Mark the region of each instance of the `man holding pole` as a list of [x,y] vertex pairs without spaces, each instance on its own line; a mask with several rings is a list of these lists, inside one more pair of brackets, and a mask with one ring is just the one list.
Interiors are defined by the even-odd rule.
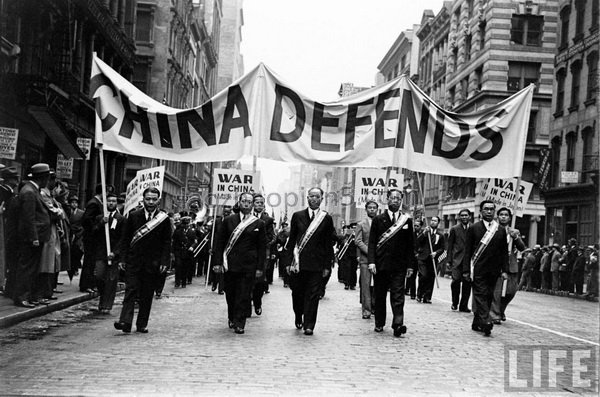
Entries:
[[484,333],[485,336],[489,336],[493,327],[492,319],[490,315],[490,309],[493,299],[496,282],[501,275],[503,279],[508,279],[508,247],[506,229],[502,227],[494,220],[495,204],[490,200],[483,200],[480,204],[481,221],[475,223],[467,230],[466,253],[463,262],[463,274],[470,271],[472,282],[474,305],[474,316],[472,324],[472,330]]
[[440,219],[437,215],[430,218],[430,225],[424,228],[423,232],[417,238],[417,246],[418,274],[419,280],[417,294],[417,301],[422,303],[431,304],[431,300],[436,276],[437,267],[436,262],[445,249],[445,245],[444,236],[438,231],[438,227]]
[[251,213],[253,205],[253,193],[246,192],[239,195],[238,203],[240,211],[224,218],[215,238],[215,254],[213,270],[217,273],[225,273],[225,292],[228,310],[228,320],[229,328],[233,328],[236,334],[245,334],[246,313],[251,303],[251,295],[252,287],[256,279],[262,278],[266,256],[266,235],[264,222]]
[[451,308],[454,312],[457,308],[460,312],[470,313],[472,311],[468,308],[468,304],[471,293],[470,271],[463,271],[463,262],[465,254],[467,231],[470,223],[471,213],[469,209],[461,209],[458,215],[459,223],[451,228],[449,233],[447,249],[448,255],[448,262],[451,266],[452,276],[451,288],[452,300]]
[[390,189],[387,194],[388,210],[373,218],[370,231],[368,252],[369,270],[374,274],[375,312],[375,332],[382,332],[386,319],[386,301],[387,291],[390,290],[390,302],[393,314],[392,327],[396,338],[407,332],[404,322],[405,278],[411,276],[415,267],[413,222],[409,215],[400,211],[403,194],[400,190]]
[[168,215],[158,208],[160,197],[160,191],[153,186],[144,190],[143,195],[143,207],[132,211],[125,222],[119,250],[120,256],[119,268],[125,270],[126,288],[120,320],[114,323],[114,327],[126,333],[130,332],[134,315],[134,300],[139,297],[139,310],[136,322],[137,332],[146,333],[155,287],[160,277],[167,269],[170,261],[172,228]]

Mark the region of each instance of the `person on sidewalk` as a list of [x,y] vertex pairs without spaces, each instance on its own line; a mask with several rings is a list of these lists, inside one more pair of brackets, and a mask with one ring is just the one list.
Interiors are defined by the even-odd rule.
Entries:
[[[84,249],[84,254],[82,267],[79,282],[79,291],[84,292],[93,293],[96,285],[96,281],[94,276],[95,258],[95,252],[98,242],[95,237],[95,232],[96,220],[100,217],[101,219],[103,215],[102,190],[102,185],[98,184],[95,188],[95,195],[87,202],[82,219],[83,235],[82,237]],[[111,193],[108,188],[107,186],[107,192]]]
[[505,228],[500,226],[494,218],[495,206],[494,202],[490,200],[483,200],[480,204],[480,212],[482,219],[471,226],[467,232],[466,251],[463,263],[463,274],[470,271],[472,280],[474,316],[471,328],[475,331],[483,332],[485,336],[490,336],[493,328],[492,319],[490,315],[490,309],[493,299],[496,282],[500,276],[504,279],[508,279],[508,272],[509,268],[507,234]]
[[82,224],[84,211],[79,208],[79,198],[76,196],[72,196],[68,198],[69,206],[67,212],[71,229],[70,253],[71,257],[70,262],[70,268],[68,272],[70,280],[76,275],[78,274],[81,267],[81,260],[83,257],[83,228]]
[[386,300],[388,289],[390,293],[390,302],[393,314],[392,326],[394,336],[399,337],[407,332],[407,328],[404,324],[405,279],[411,276],[416,265],[413,223],[411,217],[400,210],[402,202],[403,194],[400,190],[391,189],[387,192],[388,210],[374,217],[370,228],[368,255],[369,269],[374,274],[375,310],[375,332],[383,332],[386,320]]
[[253,212],[254,216],[263,221],[265,225],[266,239],[266,257],[264,262],[263,275],[262,277],[256,279],[255,283],[252,289],[252,301],[256,315],[262,315],[262,298],[268,287],[266,276],[268,260],[270,253],[270,248],[276,239],[276,235],[274,229],[274,219],[265,212],[265,198],[260,194],[256,192],[253,196]]
[[15,286],[15,278],[18,265],[18,253],[19,249],[18,230],[18,225],[20,216],[19,211],[18,189],[19,181],[19,175],[16,167],[6,167],[0,171],[3,182],[0,186],[3,201],[0,205],[0,210],[3,214],[0,218],[4,223],[4,241],[6,265],[5,274],[4,296],[12,299]]
[[119,321],[114,324],[115,329],[130,333],[134,315],[135,298],[139,298],[139,310],[136,321],[137,332],[146,333],[155,289],[161,275],[165,273],[171,260],[171,246],[172,228],[169,216],[163,211],[159,209],[160,191],[153,187],[143,190],[143,207],[132,211],[124,224],[123,232],[119,247],[120,260],[119,267],[125,271],[126,289]]
[[372,220],[377,215],[378,205],[377,201],[369,200],[365,206],[367,217],[362,221],[358,223],[355,234],[356,254],[359,260],[360,272],[360,300],[362,308],[362,319],[370,319],[374,306],[374,297],[372,283],[372,275],[368,267],[368,245]]
[[445,249],[445,244],[444,237],[438,229],[440,218],[437,216],[432,216],[430,220],[430,225],[424,228],[422,233],[417,239],[416,243],[418,256],[417,255],[418,265],[418,280],[417,301],[422,303],[431,304],[431,303],[437,268],[436,264],[440,256]]
[[[102,314],[109,314],[113,306],[116,294],[118,279],[119,243],[122,235],[125,219],[117,210],[117,195],[110,192],[107,196],[107,208],[108,214],[99,216],[96,221],[94,231],[96,236],[97,244],[95,252],[95,262],[94,275],[97,281],[97,287],[100,296],[98,310]],[[105,224],[109,224],[109,236],[111,249],[112,253],[107,253],[105,230]]]
[[19,259],[15,277],[15,288],[13,292],[13,298],[15,305],[30,308],[34,307],[37,302],[33,304],[36,294],[34,289],[36,278],[38,274],[43,244],[50,240],[51,226],[50,214],[42,199],[40,191],[41,187],[46,185],[50,176],[50,169],[47,163],[39,163],[32,166],[28,176],[29,180],[24,183],[19,192],[18,200],[20,217],[18,227]]
[[251,290],[256,279],[262,278],[264,269],[264,263],[266,259],[266,238],[265,223],[252,214],[253,194],[247,192],[240,194],[238,202],[240,212],[224,218],[215,239],[215,263],[213,270],[217,273],[224,273],[226,298],[228,311],[228,322],[229,328],[233,328],[236,334],[245,334],[246,314],[251,302]]
[[501,324],[501,322],[506,320],[505,311],[507,306],[512,300],[518,291],[519,275],[519,267],[517,257],[518,251],[524,251],[527,260],[531,262],[533,269],[536,261],[535,255],[530,248],[526,248],[525,244],[521,238],[519,230],[511,228],[510,225],[513,215],[509,208],[503,207],[497,211],[497,218],[501,228],[506,229],[507,243],[510,250],[508,254],[509,263],[508,267],[507,278],[498,278],[494,291],[494,296],[491,307],[490,315],[494,324]]
[[448,261],[452,270],[452,276],[451,289],[452,299],[451,310],[470,313],[471,311],[468,306],[471,290],[470,272],[463,272],[462,264],[464,259],[466,244],[467,231],[470,225],[471,213],[469,209],[461,209],[458,215],[459,223],[451,228],[449,232],[447,249],[448,257]]
[[324,293],[323,278],[329,277],[334,257],[334,245],[337,240],[336,233],[331,216],[325,211],[320,208],[324,193],[321,188],[315,187],[307,191],[308,208],[294,213],[290,222],[290,232],[285,251],[287,258],[287,272],[290,276],[289,281],[292,292],[292,301],[295,318],[295,325],[297,329],[304,329],[304,334],[309,336],[313,334],[316,324],[320,296]]

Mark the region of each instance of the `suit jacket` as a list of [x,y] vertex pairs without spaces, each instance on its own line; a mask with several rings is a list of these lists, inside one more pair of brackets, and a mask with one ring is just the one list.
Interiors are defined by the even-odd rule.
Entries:
[[158,273],[161,265],[167,266],[170,264],[171,244],[172,229],[170,219],[165,219],[149,233],[141,239],[132,247],[129,247],[135,232],[146,223],[145,213],[144,208],[134,210],[129,213],[129,217],[125,220],[119,246],[120,261],[125,262],[127,271],[136,272],[143,270],[149,273]]
[[404,226],[385,244],[380,253],[377,253],[376,247],[380,237],[392,225],[392,221],[389,216],[387,210],[373,218],[370,230],[368,252],[368,263],[375,263],[377,267],[377,271],[404,272],[409,268],[415,269],[415,262],[414,247],[415,247],[413,226],[412,219],[409,218]]
[[19,212],[20,216],[18,228],[19,241],[23,242],[29,245],[35,240],[38,240],[40,243],[49,241],[51,233],[51,220],[50,215],[42,199],[39,189],[31,182],[27,180],[19,192]]
[[[114,229],[109,222],[109,236],[111,247],[111,251],[116,255],[112,262],[116,262],[120,260],[119,254],[120,246],[120,242],[123,230],[124,223],[126,218],[116,211],[113,217],[116,221]],[[107,260],[107,256],[105,232],[105,227],[101,217],[94,225],[94,234],[96,241],[96,245],[94,255],[95,260]]]
[[[337,237],[331,216],[327,214],[322,221],[300,254],[300,270],[317,272],[327,269],[331,269],[334,257],[334,246],[337,241]],[[311,222],[308,209],[304,209],[293,214],[290,223],[290,233],[286,248],[287,263],[292,263],[294,246],[301,241]]]
[[[227,257],[228,265],[228,272],[254,272],[258,270],[264,271],[266,262],[266,238],[265,223],[259,219],[249,225],[244,229]],[[225,217],[217,230],[217,235],[215,239],[216,256],[214,258],[216,265],[222,265],[223,261],[223,255],[225,251],[231,235],[235,229],[241,222],[240,214],[234,214]]]
[[271,251],[277,249],[272,246],[276,243],[277,236],[274,229],[274,219],[268,215],[264,210],[260,215],[259,219],[261,219],[265,224],[266,240],[267,248],[266,253],[266,257],[269,258]]
[[[431,254],[433,251],[436,255],[435,256],[436,260],[443,251],[444,251],[445,247],[445,240],[443,235],[437,230],[432,235],[428,232],[424,232],[420,234],[417,238],[416,242],[417,252],[417,259],[421,261],[425,261],[431,258]],[[429,236],[431,236],[431,249],[429,243]]]
[[368,264],[368,247],[369,241],[370,231],[372,220],[371,218],[366,218],[357,224],[355,232],[356,255],[359,259],[359,264]]
[[462,272],[462,264],[464,259],[466,246],[467,231],[469,226],[465,229],[461,222],[450,229],[447,244],[447,260],[453,269],[457,268],[461,268]]
[[[509,272],[508,250],[507,237],[505,228],[499,226],[498,230],[492,238],[488,245],[480,256],[474,268],[475,277],[493,274],[498,275],[502,272]],[[488,230],[482,221],[478,221],[469,228],[467,232],[467,240],[465,256],[463,262],[463,273],[470,272],[470,264],[471,258],[485,233]]]
[[81,221],[83,229],[82,239],[86,256],[89,258],[96,257],[94,252],[97,244],[98,237],[96,231],[99,220],[103,218],[103,203],[95,196],[88,201]]

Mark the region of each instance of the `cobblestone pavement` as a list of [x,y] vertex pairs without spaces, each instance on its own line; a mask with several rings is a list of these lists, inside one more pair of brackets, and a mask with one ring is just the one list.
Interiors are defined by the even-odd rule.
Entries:
[[[494,329],[491,337],[487,338],[470,330],[472,315],[450,311],[449,279],[440,279],[440,289],[435,289],[433,305],[427,305],[408,300],[405,307],[408,332],[403,338],[394,338],[388,323],[382,335],[373,332],[373,319],[363,321],[358,301],[359,291],[347,291],[332,278],[325,298],[321,301],[315,334],[307,337],[295,329],[290,293],[278,279],[264,299],[262,316],[253,315],[248,321],[245,335],[237,335],[227,328],[225,297],[198,285],[200,279],[186,289],[173,289],[171,280],[163,299],[154,301],[148,334],[123,334],[112,327],[120,309],[120,299],[111,316],[100,315],[89,310],[97,304],[93,301],[67,309],[0,331],[0,394],[55,395],[312,395],[388,395],[445,396],[495,395],[504,393],[504,347],[511,344],[560,346],[573,345],[597,348],[599,336],[598,303],[524,292],[519,293],[507,311],[508,321]],[[580,390],[566,388],[547,393],[532,390],[518,395],[578,395]]]

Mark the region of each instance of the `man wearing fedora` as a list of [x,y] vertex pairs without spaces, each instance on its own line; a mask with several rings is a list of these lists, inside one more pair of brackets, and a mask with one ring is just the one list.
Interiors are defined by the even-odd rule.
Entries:
[[18,201],[19,205],[18,210],[20,217],[17,232],[20,256],[15,277],[15,289],[13,293],[13,298],[15,305],[30,308],[35,306],[37,293],[33,290],[39,267],[43,244],[50,239],[51,222],[49,213],[41,197],[40,189],[46,186],[50,176],[50,169],[47,163],[39,163],[32,166],[28,178],[19,192]]
[[3,181],[0,185],[0,211],[4,228],[4,240],[0,243],[4,243],[6,265],[5,272],[6,280],[4,288],[4,296],[12,298],[15,284],[15,274],[17,266],[18,250],[17,228],[19,215],[17,194],[18,192],[19,174],[16,167],[7,167],[0,170],[0,175]]

